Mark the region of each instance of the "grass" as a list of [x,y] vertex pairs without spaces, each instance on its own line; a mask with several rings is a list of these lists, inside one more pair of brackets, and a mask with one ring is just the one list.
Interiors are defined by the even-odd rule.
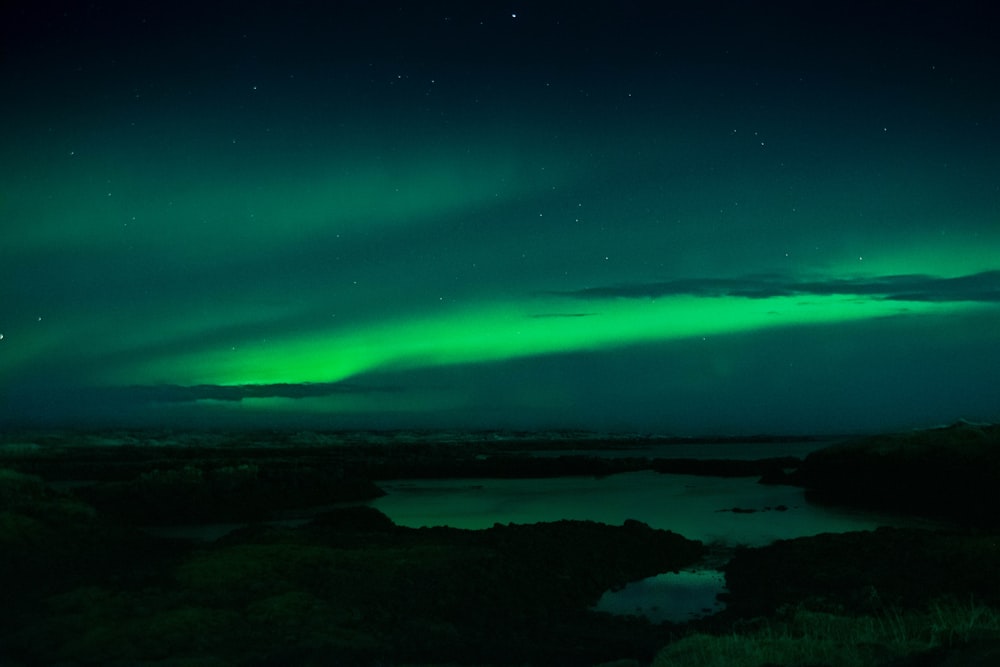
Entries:
[[958,645],[981,637],[1000,637],[1000,610],[970,600],[966,602],[940,600],[916,611],[882,607],[871,613],[853,616],[813,610],[800,606],[784,611],[775,618],[756,621],[725,635],[695,634],[680,639],[664,648],[653,663],[654,667],[758,667],[763,664],[784,665],[814,664],[835,667],[875,667],[893,659],[938,647]]

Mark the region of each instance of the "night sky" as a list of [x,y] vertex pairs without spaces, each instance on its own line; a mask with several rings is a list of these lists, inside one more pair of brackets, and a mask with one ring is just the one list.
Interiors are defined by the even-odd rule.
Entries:
[[354,428],[568,428],[680,434],[843,433],[1000,419],[1000,57],[987,2],[273,2],[5,2],[0,15],[0,424]]

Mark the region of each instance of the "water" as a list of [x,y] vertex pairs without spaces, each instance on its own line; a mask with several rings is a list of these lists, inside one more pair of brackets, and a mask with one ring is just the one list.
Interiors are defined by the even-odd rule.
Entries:
[[[794,487],[758,485],[755,478],[724,478],[674,475],[643,471],[598,478],[395,480],[378,483],[389,494],[368,503],[386,514],[400,526],[449,526],[468,529],[485,529],[497,523],[530,523],[577,519],[620,525],[627,519],[636,519],[656,528],[671,530],[690,538],[727,548],[737,545],[762,546],[775,540],[832,532],[872,529],[881,525],[921,525],[915,520],[887,514],[814,506],[805,502],[803,490]],[[615,613],[641,613],[653,620],[681,621],[720,609],[715,597],[725,585],[715,561],[679,573],[664,573],[605,594],[595,608]],[[801,457],[830,443],[814,442],[634,443],[602,450],[531,449],[532,456],[560,456],[574,453],[587,456],[620,457],[724,459],[757,459],[784,456]],[[149,530],[161,535],[213,540],[231,531],[241,524],[215,524],[211,525],[154,527]],[[349,435],[335,434],[312,444],[331,446],[338,443],[369,442],[371,434]],[[287,516],[280,523],[295,526],[305,522],[318,508],[299,516]],[[411,436],[418,444],[431,437],[423,433]],[[396,443],[408,440],[394,433],[389,440]],[[469,436],[459,434],[454,441],[462,442]],[[174,434],[166,440],[177,445]],[[432,441],[444,440],[437,433]]]
[[[369,503],[403,527],[444,526],[478,530],[500,523],[534,523],[568,519],[593,520],[617,526],[631,518],[721,547],[765,545],[775,540],[832,532],[873,529],[881,525],[932,525],[890,514],[812,506],[805,502],[803,490],[794,487],[758,485],[755,478],[722,478],[674,475],[643,471],[598,478],[397,480],[378,484],[389,494]],[[652,619],[681,621],[719,609],[714,597],[725,586],[717,563],[705,563],[684,572],[665,573],[605,594],[596,608],[617,613],[641,613]],[[827,441],[793,442],[737,442],[705,443],[621,441],[606,449],[538,449],[541,434],[529,434],[533,449],[523,452],[536,456],[580,455],[606,457],[729,459],[758,459],[785,456],[802,457],[831,443]],[[507,440],[517,439],[488,434],[392,433],[297,434],[285,444],[325,446],[378,443],[382,437],[389,443],[435,443]],[[242,524],[214,524],[193,526],[160,526],[148,529],[158,535],[214,540]],[[161,444],[207,444],[201,434],[187,436],[166,432],[152,439]],[[0,444],[0,451],[21,455],[36,451],[41,445],[20,440]],[[297,516],[288,516],[278,523],[299,526],[321,507]],[[124,444],[123,436],[100,435],[100,440],[84,444]],[[585,434],[556,434],[550,438],[554,445],[565,439],[586,440]],[[216,434],[211,442],[221,446],[229,436]],[[83,482],[54,483],[67,488]],[[246,435],[239,434],[239,442],[246,445]]]
[[526,450],[521,453],[537,457],[553,457],[569,455],[591,456],[605,458],[680,458],[750,460],[783,457],[792,457],[803,458],[811,452],[828,446],[840,440],[811,440],[799,442],[703,442],[687,443],[681,442],[646,444],[639,443],[634,446],[623,446],[611,449],[584,449],[566,450],[554,449],[548,450],[540,449]]
[[[410,527],[445,526],[468,529],[484,529],[499,523],[533,523],[566,519],[589,520],[620,526],[627,519],[637,519],[655,528],[671,530],[694,540],[729,545],[765,545],[775,540],[822,533],[872,529],[880,525],[900,525],[904,518],[886,514],[835,509],[806,503],[803,490],[797,487],[760,485],[755,478],[717,478],[639,471],[600,478],[570,477],[544,479],[495,479],[397,480],[378,484],[388,494],[369,503],[399,525]],[[754,511],[746,513],[730,511],[734,509]]]
[[605,592],[593,609],[621,615],[641,615],[654,622],[683,622],[721,611],[725,607],[717,598],[718,594],[726,590],[724,574],[716,569],[694,569],[673,573],[665,573],[629,584],[620,590]]
[[[370,503],[400,525],[412,527],[441,526],[480,530],[498,523],[529,523],[576,519],[620,525],[627,519],[637,519],[655,528],[671,530],[689,538],[716,545],[724,550],[738,545],[761,546],[777,540],[834,532],[870,530],[883,525],[931,525],[923,521],[885,513],[834,508],[808,504],[800,487],[760,485],[755,478],[723,478],[677,475],[643,471],[598,478],[402,480],[379,483],[388,494]],[[715,596],[726,589],[717,563],[705,563],[680,573],[665,573],[604,594],[595,609],[614,613],[643,614],[652,620],[681,622],[721,610]]]

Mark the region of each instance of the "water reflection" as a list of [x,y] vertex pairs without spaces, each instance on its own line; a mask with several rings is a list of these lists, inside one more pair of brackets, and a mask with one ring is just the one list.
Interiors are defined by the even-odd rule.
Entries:
[[726,590],[723,572],[716,570],[692,570],[673,573],[666,573],[629,584],[619,590],[605,592],[593,609],[616,614],[642,615],[654,622],[670,622],[681,623],[721,611],[724,605],[717,600],[717,595]]
[[854,511],[808,504],[800,487],[758,485],[756,478],[725,478],[676,475],[642,471],[600,478],[407,480],[378,483],[388,494],[370,503],[398,524],[411,527],[444,526],[471,529],[487,529],[497,523],[528,524],[566,519],[591,520],[618,526],[629,518],[703,542],[754,546],[784,539],[823,533],[873,529],[881,525],[914,525],[914,520],[883,513]]
[[[389,494],[370,503],[398,524],[411,527],[446,526],[470,529],[487,529],[497,523],[529,523],[576,519],[619,525],[630,518],[710,544],[726,553],[736,545],[761,546],[775,541],[824,533],[874,529],[880,526],[932,526],[932,522],[885,513],[813,505],[807,502],[801,487],[759,485],[755,478],[725,478],[686,476],[642,471],[601,478],[410,480],[379,484]],[[715,596],[724,591],[725,581],[717,558],[697,570],[662,574],[605,593],[595,608],[606,612],[643,615],[654,621],[683,622],[722,610]]]

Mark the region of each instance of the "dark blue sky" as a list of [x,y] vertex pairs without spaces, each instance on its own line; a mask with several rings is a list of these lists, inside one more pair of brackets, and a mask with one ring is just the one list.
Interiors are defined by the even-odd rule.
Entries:
[[1000,418],[1000,60],[986,3],[794,3],[760,2],[623,3],[13,2],[0,9],[0,70],[6,98],[0,126],[0,419],[3,423],[240,426],[525,428],[560,427],[689,433],[846,432]]

